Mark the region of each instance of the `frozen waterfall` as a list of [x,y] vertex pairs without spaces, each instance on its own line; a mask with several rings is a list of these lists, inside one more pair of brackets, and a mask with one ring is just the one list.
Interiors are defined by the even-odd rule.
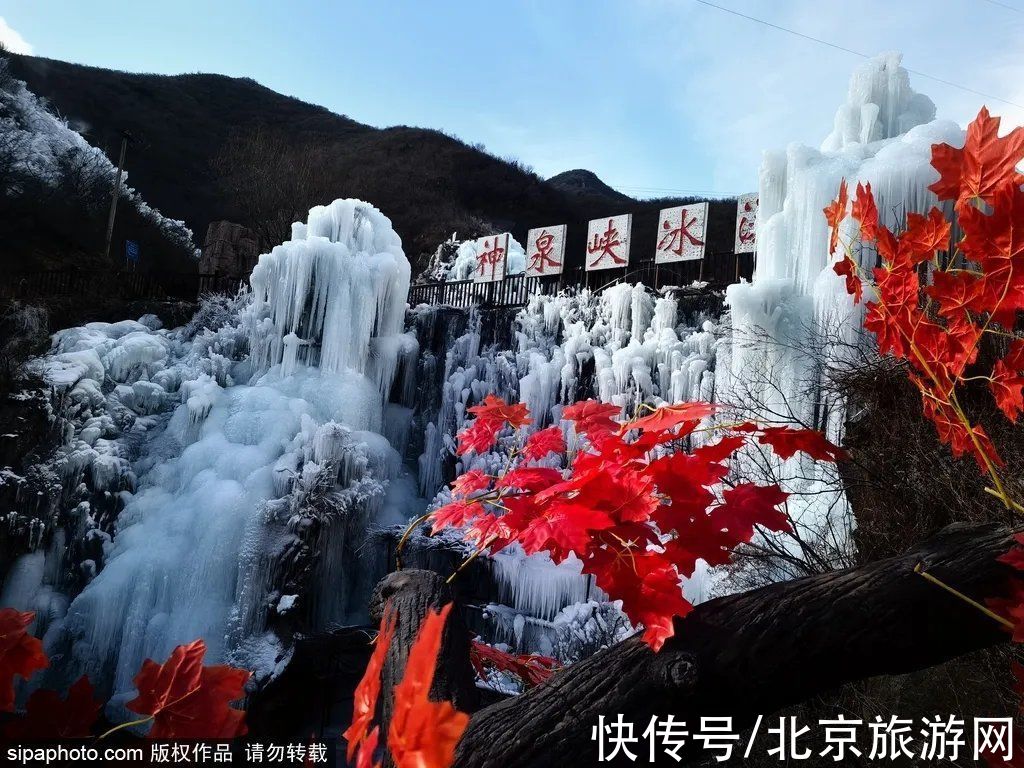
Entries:
[[[74,490],[76,535],[99,544],[79,568],[84,587],[64,613],[41,604],[53,595],[37,554],[28,555],[5,591],[4,602],[39,610],[49,652],[61,661],[49,674],[69,679],[85,671],[115,694],[107,714],[115,719],[144,658],[164,659],[175,645],[203,637],[212,661],[228,659],[263,676],[272,672],[282,650],[272,628],[300,617],[311,630],[364,617],[368,590],[380,564],[367,562],[359,549],[367,531],[407,520],[415,494],[398,452],[382,435],[390,395],[407,396],[417,354],[416,340],[403,332],[410,268],[389,220],[370,205],[348,199],[311,209],[307,223],[293,225],[293,238],[260,257],[251,277],[252,290],[180,330],[166,331],[155,322],[92,323],[55,334],[53,353],[39,362],[40,371],[73,402],[60,462],[66,488]],[[116,513],[101,516],[103,498]]]

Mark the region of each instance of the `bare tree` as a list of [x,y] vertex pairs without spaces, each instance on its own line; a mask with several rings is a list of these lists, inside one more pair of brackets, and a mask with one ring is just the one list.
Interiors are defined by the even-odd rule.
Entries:
[[292,222],[304,220],[310,207],[328,202],[334,197],[331,188],[327,151],[311,142],[297,145],[284,133],[263,125],[258,125],[250,129],[233,134],[213,161],[214,170],[222,187],[238,207],[244,219],[241,223],[256,232],[261,249],[268,249],[288,239]]

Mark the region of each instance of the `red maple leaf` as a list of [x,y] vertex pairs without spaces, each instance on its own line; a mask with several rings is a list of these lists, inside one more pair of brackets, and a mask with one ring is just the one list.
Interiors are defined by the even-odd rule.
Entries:
[[989,216],[971,205],[960,211],[959,222],[965,234],[960,246],[967,258],[979,264],[984,274],[985,307],[995,321],[1007,328],[1013,328],[1017,310],[1024,308],[1024,193],[1015,185],[1005,185],[996,190],[993,196],[994,203],[992,212]]
[[432,529],[434,533],[448,527],[462,527],[483,513],[484,509],[481,503],[471,500],[459,499],[439,507],[431,513]]
[[938,208],[932,208],[926,217],[911,211],[907,213],[907,226],[898,239],[899,259],[907,259],[912,266],[930,259],[939,250],[948,250],[951,226]]
[[489,393],[480,404],[467,409],[469,413],[474,414],[478,420],[484,420],[510,424],[514,429],[532,422],[528,408],[524,403],[508,404],[503,399]]
[[76,739],[89,737],[93,725],[98,717],[103,703],[93,698],[93,687],[84,674],[70,688],[66,697],[62,699],[56,691],[41,689],[34,691],[27,701],[25,716],[8,724],[4,730],[5,737],[14,740]]
[[131,711],[150,716],[154,721],[147,736],[157,739],[230,739],[247,733],[244,711],[231,708],[229,704],[244,697],[244,686],[251,674],[247,671],[223,665],[202,666],[207,646],[201,638],[186,645],[177,646],[163,665],[147,658],[134,680],[139,695],[125,705]]
[[982,107],[976,119],[968,127],[964,147],[959,149],[944,143],[932,145],[932,165],[940,174],[940,179],[929,187],[941,200],[964,200],[980,199],[989,204],[993,203],[995,191],[1004,184],[1020,185],[1024,177],[1016,171],[1016,166],[1024,157],[1024,128],[1017,127],[1004,137],[999,137],[1000,118],[991,117],[986,107]]
[[552,468],[535,467],[517,467],[500,478],[496,484],[495,488],[517,488],[529,491],[542,491],[564,480],[560,471]]
[[848,194],[847,184],[845,178],[841,181],[838,197],[828,205],[823,210],[830,229],[829,250],[830,254],[834,254],[838,244],[839,232],[839,226],[847,214]]
[[712,510],[711,517],[714,527],[727,530],[737,544],[752,539],[755,525],[760,525],[771,531],[780,532],[792,530],[787,515],[779,508],[789,496],[774,485],[760,486],[749,483],[744,483],[723,491],[723,504]]
[[619,425],[616,420],[621,414],[621,407],[591,399],[573,404],[565,408],[562,412],[562,418],[574,422],[577,433],[590,436],[611,431],[617,429]]
[[550,453],[564,453],[566,449],[564,438],[561,428],[556,425],[548,428],[535,432],[528,437],[522,452],[525,460],[538,460],[545,457]]
[[679,574],[661,553],[653,552],[642,552],[629,557],[612,560],[598,572],[596,577],[598,585],[609,594],[617,597],[623,601],[623,609],[634,623],[641,623],[644,627],[643,639],[655,652],[659,651],[667,639],[674,634],[674,617],[685,617],[694,607],[683,597]]
[[1018,339],[1013,341],[1007,354],[993,365],[992,374],[990,378],[990,387],[997,405],[1011,422],[1015,422],[1024,408],[1024,359],[1024,340]]
[[872,192],[870,182],[865,186],[858,182],[854,201],[851,213],[852,217],[860,223],[860,235],[862,239],[872,241],[876,240],[878,233],[878,212]]
[[841,260],[837,262],[833,265],[833,270],[836,274],[845,278],[845,286],[848,293],[853,296],[855,305],[861,302],[863,291],[862,283],[859,273],[857,264],[849,255],[844,254]]
[[0,613],[0,712],[12,712],[14,705],[14,679],[17,675],[27,680],[36,671],[48,666],[48,659],[42,648],[41,641],[27,633],[27,629],[32,623],[35,616],[34,612],[20,612],[10,608],[1,608]]
[[962,318],[966,312],[981,313],[985,308],[985,299],[984,294],[985,286],[983,277],[964,271],[936,271],[932,277],[932,284],[924,289],[925,293],[938,303],[940,316],[947,318]]
[[528,555],[550,549],[553,557],[565,557],[570,550],[582,555],[587,549],[592,539],[592,532],[612,527],[614,523],[607,513],[582,504],[567,502],[548,504],[541,514],[531,520],[520,534],[518,539]]
[[491,483],[491,477],[481,469],[474,468],[456,478],[450,485],[455,495],[466,497],[471,495],[479,491],[487,489]]
[[702,419],[712,415],[717,408],[711,403],[697,401],[671,405],[663,405],[647,416],[625,423],[620,427],[624,431],[634,429],[639,429],[647,431],[667,431],[682,424],[691,425],[690,430],[684,429],[680,435],[688,433]]
[[792,457],[796,452],[801,451],[807,454],[816,461],[827,461],[834,462],[847,460],[849,456],[844,450],[833,444],[821,433],[815,430],[784,427],[764,427],[758,441],[763,444],[769,445],[778,456],[784,459]]
[[388,731],[387,744],[397,768],[447,768],[453,763],[455,748],[469,721],[469,716],[454,709],[450,702],[435,702],[428,699],[433,680],[444,626],[451,607],[449,603],[439,612],[429,611],[410,650],[402,680],[395,686],[393,714]]
[[492,669],[515,676],[520,680],[525,688],[535,687],[549,678],[558,667],[558,662],[553,658],[536,654],[525,655],[508,653],[474,638],[470,650],[470,661],[480,679],[486,683],[488,679],[488,670]]
[[376,746],[376,735],[371,736],[370,727],[376,716],[377,704],[381,689],[381,673],[395,629],[395,617],[389,610],[374,643],[374,648],[363,676],[355,689],[352,721],[348,729],[342,734],[348,743],[347,750],[347,758],[350,763],[358,749],[362,760],[369,760],[363,756],[364,751],[371,756]]
[[490,449],[496,442],[498,433],[504,428],[504,422],[477,418],[467,427],[457,434],[458,445],[456,453],[460,456],[472,451],[482,453]]

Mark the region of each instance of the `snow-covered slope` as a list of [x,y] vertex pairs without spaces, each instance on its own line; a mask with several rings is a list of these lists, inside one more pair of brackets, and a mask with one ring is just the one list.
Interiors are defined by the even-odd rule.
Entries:
[[[10,76],[6,59],[0,55],[0,193],[12,197],[23,194],[26,183],[36,182],[56,191],[60,184],[69,182],[69,173],[77,185],[98,184],[107,192],[113,187],[117,169],[100,149],[91,145],[64,121],[50,111],[42,100],[28,90],[25,83]],[[121,198],[123,204],[136,208],[142,218],[154,225],[169,242],[192,252],[198,257],[191,230],[181,221],[170,219],[148,205],[138,192],[128,185],[126,172],[122,177]]]

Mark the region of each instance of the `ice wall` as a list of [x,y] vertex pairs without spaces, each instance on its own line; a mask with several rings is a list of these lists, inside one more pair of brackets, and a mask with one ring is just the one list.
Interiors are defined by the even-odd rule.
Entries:
[[70,402],[66,444],[58,461],[69,501],[67,532],[75,546],[53,553],[61,570],[75,568],[84,588],[68,607],[52,601],[54,588],[36,552],[17,565],[3,599],[40,609],[48,650],[59,661],[48,674],[67,682],[83,672],[115,695],[106,713],[114,720],[127,716],[120,707],[144,658],[164,659],[175,645],[202,637],[208,642],[210,662],[228,659],[263,676],[271,673],[284,648],[273,628],[284,626],[314,631],[365,616],[367,592],[380,566],[360,553],[368,530],[398,524],[415,512],[415,490],[398,453],[382,432],[401,433],[402,410],[408,418],[417,347],[414,337],[402,333],[410,268],[388,219],[365,202],[341,200],[311,210],[307,223],[293,225],[293,238],[260,258],[251,278],[252,289],[235,299],[207,304],[188,327],[168,331],[150,322],[95,323],[57,333],[52,353],[39,362],[39,370]]
[[[752,283],[730,286],[726,299],[730,310],[731,339],[719,356],[716,382],[721,400],[753,411],[752,415],[774,422],[792,420],[825,430],[833,440],[839,443],[846,414],[845,403],[826,386],[826,370],[842,364],[864,341],[860,332],[863,307],[854,307],[841,278],[833,272],[823,208],[835,197],[843,177],[853,191],[858,181],[871,184],[883,223],[898,229],[909,211],[924,212],[938,201],[926,187],[938,177],[930,165],[932,143],[963,144],[963,132],[954,122],[934,120],[935,108],[930,100],[912,89],[898,53],[880,55],[859,65],[851,79],[847,99],[837,110],[833,129],[818,149],[792,143],[786,150],[765,152],[759,179],[760,212],[757,260]],[[835,485],[834,478],[820,475],[831,470],[799,458],[776,468],[783,475],[804,479],[791,481],[807,495],[795,498],[790,508],[812,530],[826,527],[829,519],[850,521],[845,498],[835,492],[816,493]],[[859,256],[869,272],[874,265],[874,251],[866,248]],[[844,240],[854,236],[853,221],[844,222]]]

